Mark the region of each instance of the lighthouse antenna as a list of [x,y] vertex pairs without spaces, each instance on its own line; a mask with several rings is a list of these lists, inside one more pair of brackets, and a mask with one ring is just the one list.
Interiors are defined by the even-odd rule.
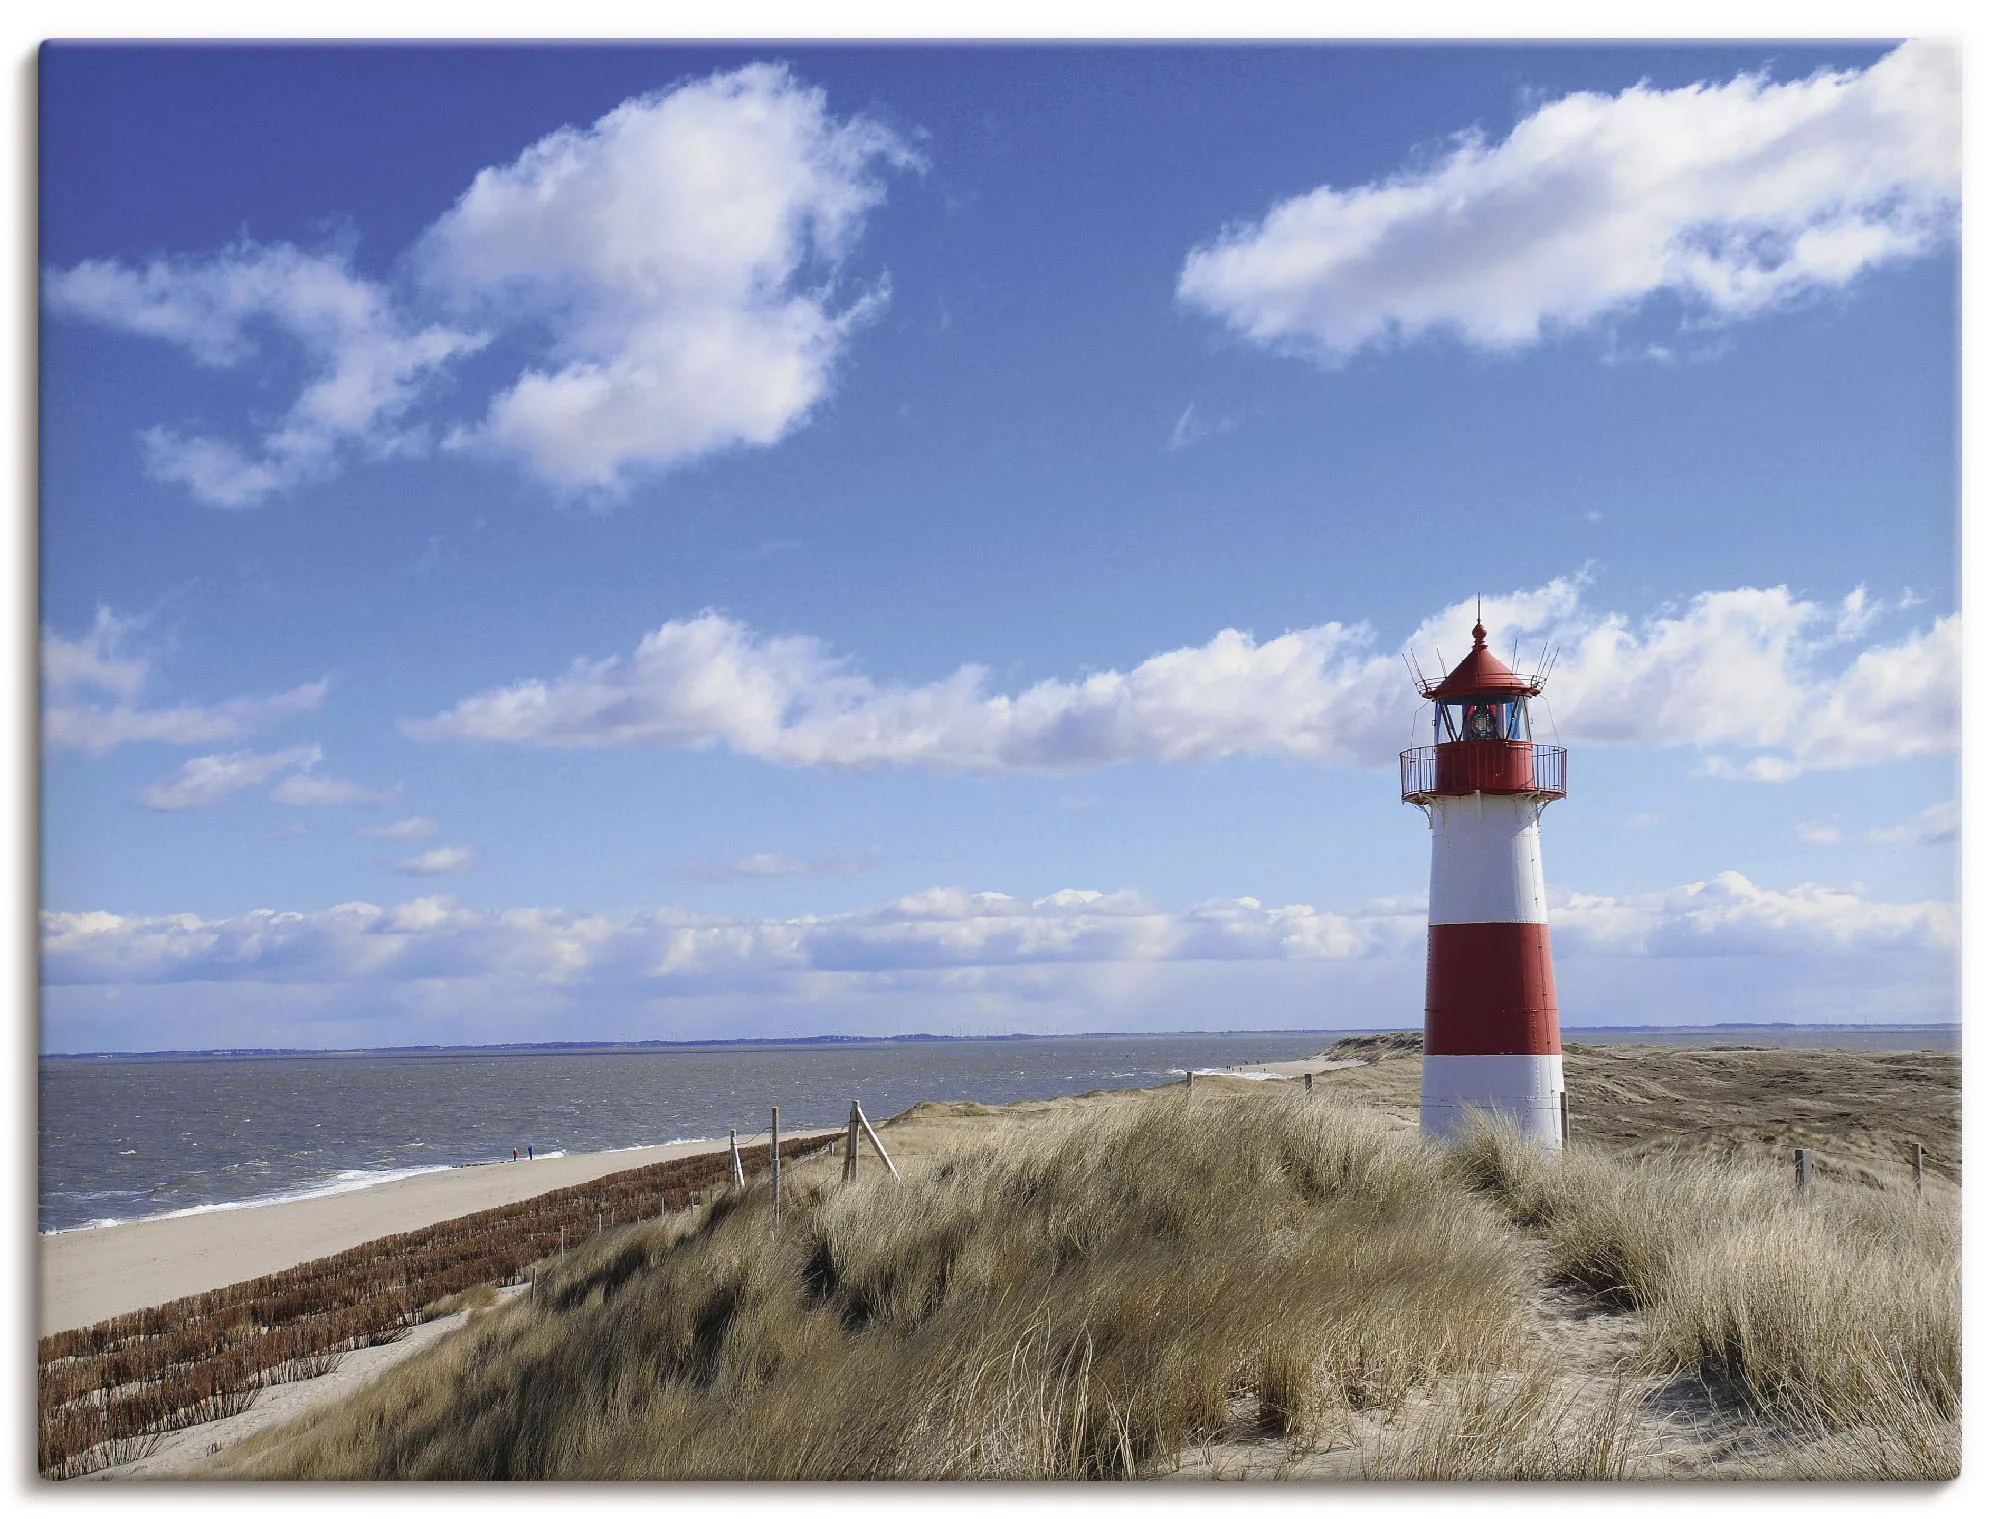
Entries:
[[1416,694],[1423,697],[1428,689],[1428,683],[1424,678],[1424,673],[1416,667],[1416,660],[1410,659],[1410,650],[1397,650],[1402,658],[1402,667],[1410,679],[1410,684],[1416,687]]
[[1399,652],[1413,683],[1420,695],[1428,697],[1430,684],[1424,679],[1413,655],[1405,648]]

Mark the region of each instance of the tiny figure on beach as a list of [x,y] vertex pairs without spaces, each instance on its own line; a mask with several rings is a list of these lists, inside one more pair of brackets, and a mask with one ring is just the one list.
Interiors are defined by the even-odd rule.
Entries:
[[532,1161],[534,1157],[533,1145],[528,1146],[528,1158]]
[[517,1162],[520,1158],[520,1153],[518,1147],[515,1147],[512,1152],[512,1160]]

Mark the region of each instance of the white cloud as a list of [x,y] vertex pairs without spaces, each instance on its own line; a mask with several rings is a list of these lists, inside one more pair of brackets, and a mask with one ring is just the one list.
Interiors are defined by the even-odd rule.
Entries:
[[1962,828],[1960,803],[1954,799],[1926,807],[1913,819],[1906,823],[1869,831],[1866,837],[1869,843],[1886,844],[1939,844],[1955,842],[1961,838]]
[[[487,404],[482,421],[448,431],[447,445],[517,458],[558,489],[617,493],[641,472],[673,466],[733,445],[770,445],[799,425],[828,394],[848,336],[886,300],[887,282],[844,290],[839,279],[870,212],[885,198],[881,170],[917,166],[919,159],[890,129],[864,116],[837,119],[823,96],[777,65],[758,64],[629,99],[587,129],[561,128],[504,165],[486,168],[412,250],[416,285],[399,289],[357,273],[346,253],[243,241],[205,258],[159,258],[141,267],[98,258],[44,274],[46,309],[177,345],[205,368],[231,368],[266,360],[270,337],[303,358],[308,377],[286,411],[251,440],[153,426],[140,435],[148,471],[215,507],[244,508],[335,474],[354,457],[381,458],[428,451],[432,437],[411,415],[438,376],[500,335],[525,348],[525,368]],[[427,303],[453,312],[437,322],[417,313]]]
[[1802,842],[1814,845],[1829,846],[1841,843],[1842,836],[1838,826],[1814,821],[1805,821],[1794,826],[1794,834]]
[[138,799],[143,806],[160,811],[181,811],[209,806],[234,793],[258,786],[273,776],[318,764],[323,755],[319,745],[306,745],[268,754],[241,751],[197,757],[186,762],[176,773],[141,790]]
[[1550,904],[1552,938],[1560,955],[1694,956],[1908,950],[1952,951],[1957,945],[1958,914],[1944,902],[1882,903],[1868,901],[1858,889],[1808,884],[1784,891],[1760,888],[1739,873],[1725,870],[1713,880],[1623,899],[1575,894]]
[[413,876],[437,876],[462,872],[470,865],[474,852],[470,846],[440,846],[388,867],[395,873]]
[[[648,633],[630,657],[576,662],[566,674],[470,696],[440,716],[404,724],[413,737],[531,743],[562,748],[620,745],[726,749],[776,763],[854,769],[911,766],[940,770],[1061,772],[1130,760],[1196,763],[1247,754],[1341,763],[1385,764],[1410,741],[1415,699],[1401,657],[1378,652],[1367,624],[1329,623],[1265,640],[1228,628],[1204,645],[1160,653],[1128,671],[1101,671],[1072,682],[1046,680],[1012,696],[990,692],[985,668],[971,664],[930,685],[886,685],[853,671],[810,637],[763,637],[728,616],[707,612]],[[1514,637],[1565,648],[1551,696],[1564,740],[1775,753],[1708,757],[1716,771],[1765,779],[1956,750],[1959,633],[1955,614],[1897,644],[1860,651],[1844,668],[1825,669],[1831,644],[1810,635],[1838,615],[1781,587],[1704,593],[1641,623],[1583,608],[1579,577],[1483,603],[1492,644],[1505,651]],[[1474,609],[1462,602],[1425,621],[1403,646],[1430,663],[1435,648],[1464,649]]]
[[1409,171],[1350,189],[1319,188],[1277,203],[1258,224],[1234,226],[1187,256],[1178,295],[1252,341],[1339,362],[1359,350],[1439,333],[1485,349],[1514,350],[1669,294],[1702,319],[1735,319],[1847,283],[1868,269],[1925,252],[1953,233],[1959,196],[1960,87],[1957,48],[1946,42],[1909,42],[1870,67],[1779,84],[1760,74],[1663,91],[1639,83],[1614,97],[1580,92],[1543,104],[1496,144],[1474,129]]
[[287,777],[271,790],[270,796],[272,800],[289,805],[320,805],[379,804],[393,801],[399,793],[399,786],[382,791],[371,791],[355,783],[318,775],[294,774]]
[[180,345],[204,367],[236,367],[257,356],[262,334],[276,334],[303,353],[309,378],[284,415],[251,445],[155,427],[142,435],[148,469],[156,478],[185,485],[203,503],[226,508],[254,507],[275,493],[332,475],[347,452],[381,455],[409,446],[398,429],[428,379],[448,363],[484,345],[485,336],[438,325],[418,325],[397,312],[386,289],[356,274],[343,254],[306,252],[290,245],[242,242],[208,259],[159,259],[141,269],[102,259],[47,274],[43,291],[51,309]]
[[808,860],[795,859],[778,852],[757,853],[727,864],[698,861],[679,867],[670,873],[714,881],[757,879],[854,876],[871,868],[877,863],[878,851],[840,853]]
[[420,816],[414,816],[386,824],[365,827],[358,830],[360,836],[403,842],[416,841],[433,835],[439,831],[439,825],[435,820]]
[[1167,444],[1168,452],[1176,452],[1211,437],[1225,435],[1235,430],[1239,420],[1236,416],[1205,417],[1199,414],[1194,403],[1189,403],[1178,417]]
[[[1421,958],[1426,916],[1421,899],[1384,900],[1340,913],[1226,897],[1178,913],[1157,908],[1131,892],[1064,890],[1036,900],[938,887],[844,915],[774,918],[696,914],[677,908],[610,913],[462,907],[449,897],[426,897],[391,909],[358,902],[309,913],[261,911],[208,921],[191,914],[151,917],[45,912],[42,917],[43,976],[49,985],[184,981],[323,983],[466,979],[634,989],[669,996],[784,984],[789,978],[939,975],[985,968],[1220,962],[1340,963]],[[1573,895],[1551,908],[1556,945],[1561,957],[1732,955],[1950,949],[1956,943],[1956,913],[1944,903],[1877,904],[1850,890],[1810,885],[1783,892],[1761,889],[1734,872],[1714,880],[1627,899]]]
[[144,741],[188,745],[236,740],[281,718],[317,709],[329,685],[324,679],[266,697],[237,697],[211,705],[184,705],[171,708],[147,709],[126,705],[65,705],[48,708],[43,712],[43,737],[52,748],[77,748],[96,757],[124,743]]
[[545,367],[532,368],[493,400],[484,421],[460,441],[513,455],[561,489],[618,490],[635,472],[670,466],[733,444],[770,444],[789,432],[827,394],[844,340],[879,302],[868,294],[842,303],[832,279],[884,192],[876,168],[913,164],[916,159],[891,131],[866,117],[836,120],[820,91],[800,85],[781,65],[757,64],[626,101],[586,130],[564,128],[530,147],[511,164],[482,170],[457,204],[427,234],[419,255],[435,286],[449,298],[481,297],[480,311],[512,324],[537,323],[549,336]]
[[120,618],[108,606],[99,605],[91,629],[78,639],[66,639],[45,626],[42,630],[40,656],[44,690],[65,694],[80,688],[95,688],[125,699],[135,697],[148,672],[148,661],[120,652],[127,635],[141,624],[138,618]]
[[[70,640],[45,627],[40,635],[43,691],[42,735],[48,747],[81,749],[95,758],[124,743],[146,741],[189,745],[235,741],[270,723],[319,707],[330,684],[326,678],[268,696],[231,698],[209,706],[188,704],[167,708],[143,708],[135,701],[151,672],[149,659],[125,651],[125,641],[142,620],[122,617],[100,605],[90,632]],[[111,701],[89,698],[86,691],[109,693]]]

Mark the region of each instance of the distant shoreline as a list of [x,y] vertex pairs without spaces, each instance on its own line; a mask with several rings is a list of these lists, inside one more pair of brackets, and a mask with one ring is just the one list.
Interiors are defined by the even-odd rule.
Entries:
[[[488,1056],[809,1047],[947,1043],[1018,1043],[1038,1040],[1272,1036],[1291,1035],[1337,1038],[1368,1034],[1421,1031],[1421,1024],[1375,1027],[1194,1030],[1089,1031],[1078,1033],[1019,1033],[976,1035],[918,1033],[872,1036],[834,1034],[813,1036],[698,1040],[588,1041],[330,1048],[278,1047],[62,1052],[37,1054],[40,1061],[308,1058],[367,1056]],[[1962,1032],[1962,1019],[1927,1022],[1729,1022],[1709,1024],[1564,1025],[1563,1036],[1660,1032],[1680,1036],[1787,1031]]]

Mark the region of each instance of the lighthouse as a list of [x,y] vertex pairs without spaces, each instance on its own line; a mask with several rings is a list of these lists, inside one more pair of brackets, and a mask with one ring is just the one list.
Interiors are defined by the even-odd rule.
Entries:
[[1476,1112],[1491,1112],[1552,1150],[1564,1144],[1566,1102],[1539,833],[1541,811],[1566,792],[1566,750],[1533,742],[1527,703],[1542,690],[1543,674],[1523,678],[1487,648],[1484,623],[1474,623],[1472,651],[1448,674],[1434,682],[1419,676],[1418,689],[1432,708],[1434,742],[1402,753],[1402,799],[1426,812],[1432,838],[1421,1121],[1425,1136],[1448,1137]]

